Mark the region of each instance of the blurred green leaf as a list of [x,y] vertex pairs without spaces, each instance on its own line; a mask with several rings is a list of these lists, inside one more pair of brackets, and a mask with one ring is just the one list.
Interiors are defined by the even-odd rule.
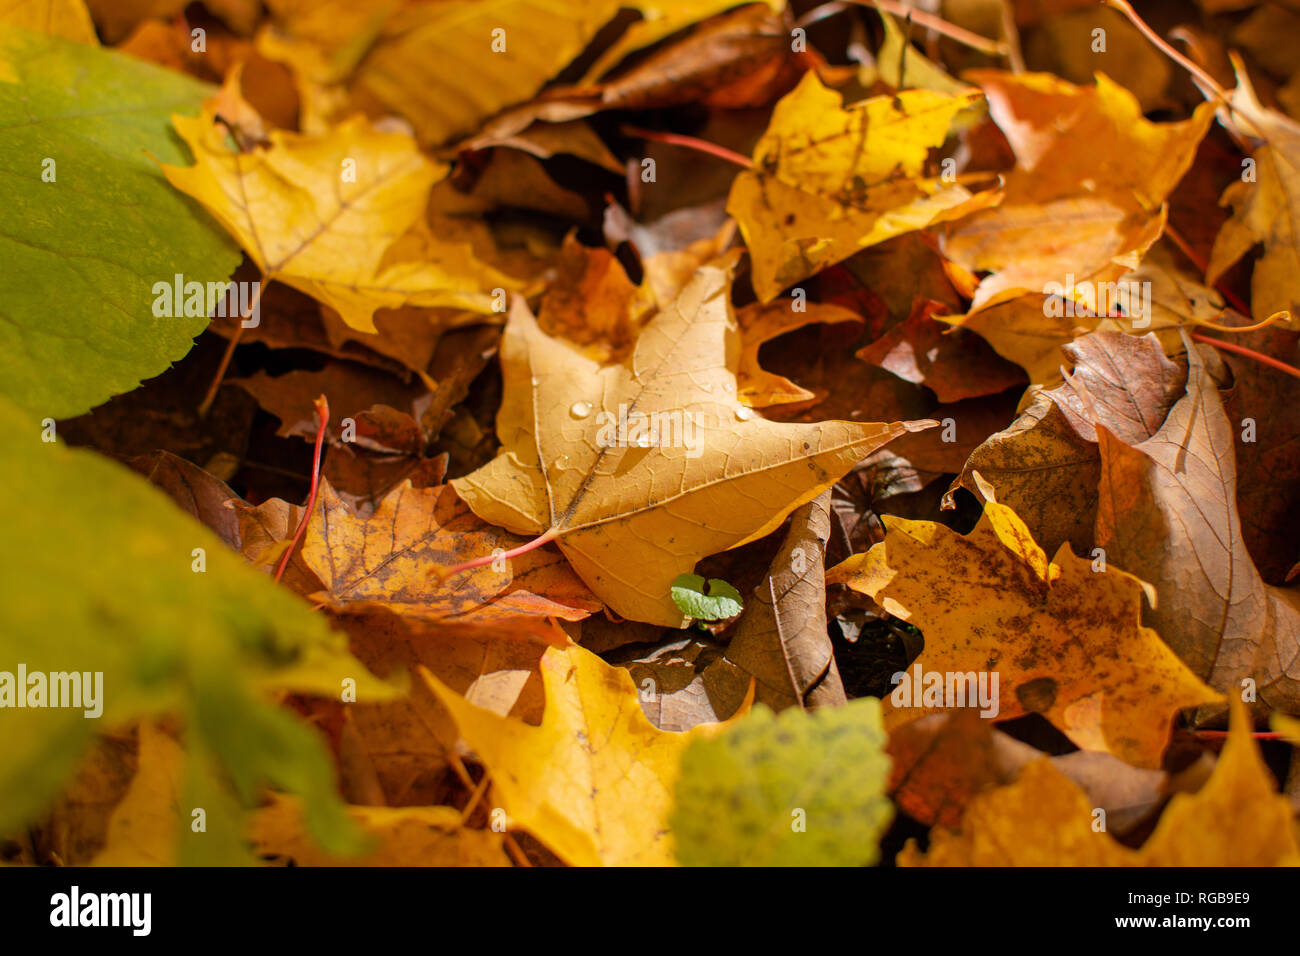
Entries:
[[892,818],[894,807],[885,793],[890,770],[879,700],[865,697],[837,707],[805,712],[793,707],[776,716],[762,704],[718,737],[694,740],[683,755],[670,821],[679,862],[691,866],[830,866],[869,865],[878,861],[878,840]]
[[154,283],[173,283],[176,273],[199,283],[226,281],[241,259],[238,248],[198,205],[168,186],[155,161],[188,164],[186,149],[171,132],[170,114],[196,112],[212,87],[122,54],[10,27],[0,37],[0,186],[0,262],[0,320],[0,393],[39,417],[65,418],[77,415],[161,372],[187,353],[208,322],[208,316],[154,316]]
[[[267,700],[268,690],[337,696],[345,678],[355,678],[360,699],[373,701],[395,694],[349,654],[346,640],[300,600],[249,566],[213,533],[178,509],[167,496],[127,469],[97,454],[42,441],[42,427],[0,396],[0,497],[11,504],[0,528],[0,604],[7,618],[0,630],[0,671],[16,674],[21,663],[28,673],[102,672],[102,717],[86,718],[83,707],[2,707],[0,716],[0,833],[8,833],[45,811],[66,782],[93,734],[156,715],[174,714],[184,719],[190,753],[203,752],[245,806],[254,805],[263,786],[271,785],[303,795],[312,834],[337,853],[354,849],[357,835],[334,791],[332,762],[317,732]],[[210,817],[206,852],[187,845],[187,858],[228,859],[243,838],[234,825],[214,827]],[[201,549],[205,570],[196,571],[196,549]]]

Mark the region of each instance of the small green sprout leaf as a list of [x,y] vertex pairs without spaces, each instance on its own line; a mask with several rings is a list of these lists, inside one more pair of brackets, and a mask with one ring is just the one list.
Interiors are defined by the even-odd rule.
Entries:
[[727,620],[740,614],[743,607],[741,595],[731,584],[721,579],[709,579],[705,591],[705,578],[695,574],[678,575],[671,585],[671,596],[677,607],[686,615],[696,620],[709,621]]

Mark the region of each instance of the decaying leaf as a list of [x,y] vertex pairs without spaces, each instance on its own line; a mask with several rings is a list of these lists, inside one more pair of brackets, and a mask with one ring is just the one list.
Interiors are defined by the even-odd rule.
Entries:
[[829,490],[792,513],[790,530],[761,584],[755,590],[727,648],[726,659],[757,679],[756,700],[777,711],[793,706],[799,708],[844,704],[845,696],[827,632],[825,608],[825,547],[830,534]]
[[[856,0],[0,0],[0,460],[0,866],[372,866],[889,865],[1300,866],[1300,550],[1292,530],[1300,516],[1300,187],[1300,0]],[[980,911],[1038,947],[1018,894],[982,880]],[[663,923],[684,905],[651,900]]]
[[[1111,753],[1138,767],[1158,767],[1175,716],[1181,709],[1222,700],[1189,670],[1152,630],[1138,623],[1142,594],[1152,597],[1150,586],[1110,563],[1102,573],[1063,544],[1050,561],[1013,510],[989,500],[975,529],[965,537],[932,522],[886,517],[886,539],[863,555],[855,556],[828,572],[828,583],[843,583],[872,597],[886,611],[917,626],[925,636],[926,648],[885,705],[886,726],[892,728],[934,711],[976,705],[985,716],[1007,718],[1033,712],[1040,713],[1084,749]],[[962,674],[961,687],[950,675]]]
[[[974,797],[996,787],[1010,785],[1021,769],[1043,756],[1042,752],[994,728],[974,710],[964,709],[945,715],[933,715],[897,728],[890,734],[887,748],[893,767],[889,793],[898,806],[919,822],[957,830],[964,811]],[[1123,834],[1144,820],[1168,799],[1169,775],[1160,770],[1135,768],[1108,754],[1080,751],[1049,758],[1050,764],[1084,790],[1094,808],[1105,809],[1108,832]]]
[[1159,602],[1144,617],[1194,673],[1230,696],[1249,691],[1261,706],[1293,713],[1300,709],[1300,600],[1293,591],[1265,585],[1246,550],[1236,506],[1237,485],[1232,432],[1215,385],[1198,350],[1191,349],[1186,394],[1173,406],[1160,429],[1148,439],[1130,446],[1104,428],[1097,428],[1102,462],[1096,540],[1111,563],[1142,569],[1159,593]]
[[1060,387],[1037,393],[1013,425],[988,437],[969,457],[945,499],[945,507],[954,506],[953,494],[958,484],[979,495],[976,471],[996,488],[998,500],[1021,517],[1045,551],[1054,551],[1067,541],[1078,554],[1091,554],[1101,465],[1096,428],[1099,423],[1131,445],[1152,437],[1184,390],[1186,373],[1167,357],[1153,334],[1139,338],[1120,332],[1095,332],[1076,340],[1064,350],[1075,366]]
[[[318,512],[307,525],[298,559],[307,575],[295,587],[334,606],[378,605],[398,613],[447,623],[490,624],[505,619],[535,617],[539,626],[547,616],[577,621],[601,606],[555,553],[537,550],[444,584],[429,572],[436,567],[514,549],[522,540],[481,523],[449,487],[415,488],[407,480],[384,497],[370,516],[360,517],[336,494],[328,482],[322,481]],[[239,509],[245,549],[255,561],[269,543],[286,540],[297,526],[301,511],[276,500],[253,509],[243,504]]]

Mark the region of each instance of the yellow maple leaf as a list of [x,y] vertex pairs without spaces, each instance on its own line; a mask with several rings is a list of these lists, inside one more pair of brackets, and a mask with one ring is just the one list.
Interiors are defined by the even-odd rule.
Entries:
[[[201,202],[240,244],[263,272],[263,282],[282,281],[333,308],[351,328],[374,333],[373,311],[406,305],[455,307],[481,312],[493,311],[493,288],[516,289],[516,281],[476,261],[468,245],[437,242],[422,219],[431,186],[447,174],[447,167],[424,158],[409,135],[376,131],[363,117],[353,117],[319,137],[272,130],[266,143],[242,152],[226,134],[226,127],[218,121],[219,100],[208,100],[199,118],[173,116],[173,125],[195,154],[195,166],[162,168],[171,184]],[[237,102],[237,73],[223,91],[224,102]]]
[[981,98],[976,90],[957,95],[925,90],[908,90],[893,96],[879,96],[843,108],[840,94],[825,87],[811,70],[794,90],[777,103],[768,129],[754,148],[752,169],[742,172],[734,181],[726,209],[737,219],[753,262],[753,282],[760,301],[770,301],[784,288],[872,244],[961,215],[996,201],[997,193],[991,190],[973,197],[965,188],[921,175],[930,150],[944,142],[954,115]]
[[738,372],[740,399],[755,408],[812,401],[825,396],[803,388],[788,378],[761,368],[760,351],[764,344],[785,334],[813,323],[862,322],[861,316],[843,307],[827,303],[799,303],[801,311],[795,311],[795,299],[751,304],[737,311],[737,320],[741,331],[743,346]]
[[451,484],[481,518],[519,533],[554,540],[592,591],[622,617],[679,628],[686,620],[669,595],[671,582],[703,557],[756,539],[774,531],[795,508],[817,496],[868,454],[892,438],[936,423],[775,423],[762,418],[738,399],[736,373],[740,355],[739,332],[729,300],[730,264],[704,266],[669,308],[660,311],[642,330],[633,353],[620,364],[601,365],[573,344],[544,335],[522,300],[515,300],[501,347],[505,394],[496,426],[503,448],[495,460]]
[[[988,487],[983,515],[974,530],[965,537],[938,523],[885,517],[886,539],[864,554],[853,556],[827,573],[827,584],[841,583],[870,596],[889,613],[915,624],[925,635],[925,647],[915,665],[922,673],[938,673],[946,686],[954,686],[943,675],[987,672],[998,677],[998,719],[1040,713],[1084,749],[1108,752],[1136,766],[1158,767],[1174,718],[1179,710],[1223,699],[1197,678],[1151,629],[1140,626],[1140,595],[1155,599],[1149,585],[1112,565],[1100,573],[1063,543],[1050,563],[1016,512],[995,502]],[[887,728],[954,706],[953,699],[929,703],[911,675],[884,704]]]
[[609,665],[577,645],[567,648],[548,648],[540,663],[546,701],[540,727],[505,717],[471,704],[421,667],[418,672],[452,714],[462,738],[483,760],[507,815],[571,865],[674,865],[674,856],[666,824],[682,751],[697,736],[710,732],[704,725],[685,733],[660,732],[643,714],[635,684],[626,670]]

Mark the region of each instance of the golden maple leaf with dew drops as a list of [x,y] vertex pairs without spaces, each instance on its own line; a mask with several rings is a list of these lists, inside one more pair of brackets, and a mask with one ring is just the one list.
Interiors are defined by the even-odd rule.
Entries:
[[936,425],[930,421],[885,424],[832,421],[813,424],[767,422],[738,399],[736,374],[741,352],[739,332],[729,298],[731,259],[701,268],[671,306],[658,313],[642,330],[632,353],[624,362],[602,366],[576,345],[544,335],[521,299],[513,304],[501,351],[505,391],[496,426],[503,448],[496,459],[452,484],[478,516],[515,532],[553,539],[592,591],[621,617],[677,627],[686,621],[670,597],[671,582],[705,556],[760,538],[776,529],[795,508],[820,494],[862,459],[894,437]]

